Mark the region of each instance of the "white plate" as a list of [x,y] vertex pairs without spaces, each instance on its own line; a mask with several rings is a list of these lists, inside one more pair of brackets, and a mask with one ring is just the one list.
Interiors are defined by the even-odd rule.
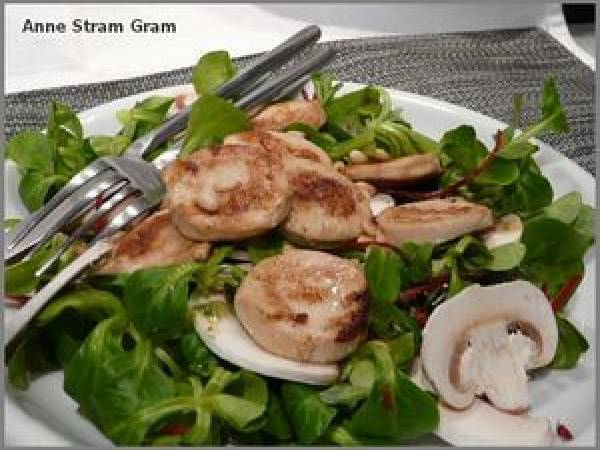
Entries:
[[[595,258],[591,251],[586,264],[586,274],[580,287],[568,307],[569,316],[590,342],[591,348],[576,369],[568,371],[552,371],[547,375],[531,382],[532,414],[545,416],[566,424],[576,437],[570,445],[595,445]],[[49,374],[35,381],[25,393],[15,392],[8,387],[5,402],[5,433],[7,445],[105,445],[110,444],[92,425],[77,414],[76,405],[62,390],[62,372]],[[476,128],[478,135],[489,148],[493,143],[493,134],[507,125],[498,121],[467,109],[434,99],[400,91],[389,90],[395,105],[403,110],[406,118],[416,129],[439,139],[444,131],[463,124],[470,124]],[[541,144],[537,159],[545,175],[550,178],[556,197],[572,191],[580,191],[586,203],[595,205],[595,179],[576,164],[545,144]],[[145,93],[121,99],[87,110],[79,115],[87,134],[109,134],[117,132],[119,127],[114,115],[117,110],[130,107],[136,102],[152,94],[176,95],[190,90],[189,86],[178,86]],[[26,213],[17,193],[18,175],[13,164],[9,161],[5,166],[5,199],[6,217],[18,217]],[[346,83],[343,90],[353,90],[362,86]]]

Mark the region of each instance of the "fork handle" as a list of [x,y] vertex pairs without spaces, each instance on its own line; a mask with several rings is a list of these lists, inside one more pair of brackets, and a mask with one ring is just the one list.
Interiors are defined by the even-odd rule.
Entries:
[[[304,28],[268,52],[261,55],[252,63],[244,68],[234,77],[216,89],[215,94],[223,98],[234,99],[245,91],[252,81],[264,74],[281,66],[303,49],[318,40],[322,34],[319,26],[312,25]],[[187,107],[181,112],[169,119],[164,124],[132,143],[126,151],[127,156],[134,156],[143,157],[145,153],[157,148],[170,138],[186,128],[191,108]]]
[[109,251],[113,247],[108,241],[99,241],[83,253],[73,261],[30,299],[25,305],[15,312],[6,322],[4,328],[4,341],[6,347],[13,339],[35,316],[54,296],[57,292],[70,282],[89,266]]

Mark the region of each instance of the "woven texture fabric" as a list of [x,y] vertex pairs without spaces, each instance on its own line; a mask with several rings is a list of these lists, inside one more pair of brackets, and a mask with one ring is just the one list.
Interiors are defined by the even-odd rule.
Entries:
[[[542,139],[595,175],[595,154],[594,135],[595,113],[594,73],[547,33],[538,29],[520,29],[477,32],[382,37],[328,42],[320,45],[334,46],[338,53],[329,68],[340,80],[377,84],[433,97],[466,107],[506,122],[511,121],[513,93],[523,93],[525,100],[524,121],[533,120],[538,114],[539,95],[544,78],[551,73],[558,79],[562,99],[572,128],[569,133],[557,136],[544,136]],[[114,99],[157,88],[191,82],[191,67],[123,80],[23,92],[5,96],[7,138],[24,129],[42,128],[46,121],[48,103],[53,100],[63,101],[80,111]],[[251,61],[255,56],[237,59],[241,65]]]

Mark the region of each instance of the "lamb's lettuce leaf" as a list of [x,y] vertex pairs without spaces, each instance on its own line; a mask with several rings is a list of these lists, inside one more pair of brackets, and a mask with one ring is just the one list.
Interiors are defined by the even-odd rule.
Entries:
[[[20,261],[7,266],[5,269],[5,294],[10,295],[25,295],[33,293],[45,280],[56,271],[50,270],[43,279],[35,274],[66,241],[66,237],[63,233],[58,233],[47,243],[33,254],[29,259]],[[73,256],[72,252],[66,252],[60,262],[59,267],[66,265]]]
[[[391,347],[386,343],[379,341],[369,341],[360,348],[353,356],[348,364],[355,367],[357,363],[368,361],[374,369],[375,376],[368,395],[360,404],[351,417],[344,425],[345,433],[355,441],[362,444],[381,445],[388,445],[396,443],[404,439],[410,439],[433,431],[438,425],[439,417],[436,401],[431,395],[423,391],[412,382],[397,366],[393,356]],[[348,374],[348,369],[343,371]]]
[[292,430],[289,419],[285,410],[281,399],[276,390],[270,389],[268,393],[268,402],[266,412],[267,421],[263,429],[264,432],[280,441],[288,441],[292,436]]
[[41,207],[52,191],[65,184],[68,178],[58,172],[59,155],[56,143],[45,135],[38,132],[24,131],[14,136],[8,143],[6,149],[6,156],[16,163],[22,175],[19,185],[19,191],[21,198],[29,210],[34,211]]
[[587,251],[594,242],[593,217],[594,209],[583,204],[580,193],[572,193],[561,197],[540,212],[528,218],[525,222],[521,240],[526,248],[526,253],[520,268],[521,272],[531,281],[541,287],[545,287],[550,295],[555,295],[563,284],[570,278],[584,271],[584,258]]
[[313,77],[316,97],[326,110],[327,121],[322,130],[303,130],[308,139],[325,150],[333,160],[341,160],[347,158],[352,150],[359,150],[371,156],[378,147],[384,149],[394,158],[416,153],[439,152],[439,144],[434,140],[412,129],[409,123],[403,120],[398,112],[392,109],[391,98],[385,89],[377,86],[368,86],[343,95],[335,96],[343,84],[335,82],[333,76],[327,73],[320,73]]
[[174,100],[174,97],[160,96],[151,96],[135,104],[131,109],[121,110],[117,112],[117,118],[123,127],[118,134],[127,137],[132,141],[144,135],[164,122],[167,117],[168,112]]
[[335,408],[329,406],[320,398],[319,393],[316,389],[305,385],[293,383],[286,383],[281,387],[282,398],[284,406],[292,425],[294,435],[300,444],[305,445],[309,445],[315,442],[324,435],[337,412]]
[[19,195],[30,211],[38,210],[52,195],[68,182],[72,177],[97,158],[103,156],[112,156],[121,154],[132,141],[140,137],[164,122],[173,99],[169,97],[153,96],[139,102],[131,109],[117,112],[117,117],[123,126],[117,136],[98,136],[84,137],[82,125],[74,110],[64,103],[56,101],[50,103],[46,132],[28,131],[21,132],[12,137],[6,147],[7,158],[15,161],[22,175],[19,186]]
[[[514,213],[525,216],[551,204],[553,195],[551,184],[542,173],[532,156],[538,149],[537,145],[533,144],[530,139],[549,132],[562,133],[569,130],[565,112],[562,106],[555,80],[550,77],[545,81],[541,99],[541,118],[517,134],[522,106],[522,100],[517,100],[514,105],[515,117],[511,126],[501,133],[505,143],[485,170],[460,191],[462,195],[491,207],[499,215]],[[487,155],[487,150],[476,137],[472,126],[461,126],[446,133],[442,141],[442,159],[446,169],[443,178],[444,184],[449,184],[475,170]]]
[[365,263],[365,273],[367,278],[370,300],[376,303],[389,303],[398,299],[400,292],[405,288],[404,277],[405,265],[403,260],[397,252],[380,247],[373,247],[369,252],[368,256]]
[[334,98],[338,90],[342,87],[341,83],[335,81],[334,76],[328,72],[317,72],[312,75],[311,79],[315,92],[315,96],[324,107]]
[[229,101],[211,94],[205,94],[193,103],[186,133],[183,150],[183,154],[189,154],[197,150],[222,143],[223,140],[227,135],[248,130],[251,128],[251,123],[247,114],[235,106]]
[[182,330],[187,319],[189,288],[190,283],[199,269],[199,265],[195,263],[178,264],[180,265],[147,268],[138,270],[128,277],[125,284],[123,301],[129,317],[142,333],[177,333]]
[[132,141],[128,136],[122,135],[117,135],[115,136],[92,136],[88,138],[92,150],[98,157],[111,156],[118,156],[122,154]]
[[179,349],[184,364],[187,370],[193,373],[208,378],[218,364],[218,361],[206,346],[195,331],[190,331],[185,333],[184,333],[179,341]]
[[244,277],[246,273],[242,268],[234,264],[228,264],[223,261],[233,253],[234,247],[226,245],[216,247],[207,261],[198,265],[198,270],[195,278],[196,286],[191,296],[195,298],[203,298],[208,296],[212,292],[223,292],[230,288],[237,288]]
[[576,327],[568,321],[568,319],[563,315],[559,313],[556,317],[559,334],[558,344],[555,355],[549,367],[553,369],[571,369],[575,367],[581,356],[584,353],[589,349],[589,345],[586,339]]
[[[429,266],[429,260],[431,252],[430,246],[426,246],[419,256],[419,246],[415,244],[404,247],[404,251],[412,255],[412,265],[410,269],[404,258],[397,252],[377,246],[370,249],[365,262],[365,273],[367,280],[369,292],[369,326],[372,332],[377,336],[384,339],[394,339],[406,333],[411,333],[417,345],[420,338],[420,332],[416,321],[403,310],[392,303],[398,299],[402,290],[421,278],[422,274],[420,270],[423,266]],[[406,249],[411,249],[410,253]]]
[[225,82],[232,78],[237,73],[237,68],[231,59],[228,52],[223,50],[209,52],[205,54],[200,58],[193,71],[192,80],[194,87],[198,95],[213,94],[217,88]]

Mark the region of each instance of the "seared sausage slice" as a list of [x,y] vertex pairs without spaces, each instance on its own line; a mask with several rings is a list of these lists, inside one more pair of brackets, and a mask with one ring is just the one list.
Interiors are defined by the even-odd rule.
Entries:
[[291,193],[284,167],[284,155],[280,152],[267,150],[261,146],[239,145],[225,145],[217,147],[201,150],[171,164],[163,173],[167,189],[165,204],[171,211],[174,222],[181,233],[191,239],[214,241],[243,239],[263,233],[277,226],[289,212]]
[[359,236],[368,225],[371,219],[369,204],[369,195],[362,189],[331,167],[300,158],[288,158],[285,163],[293,193],[290,213],[281,226],[284,235],[291,241],[301,245],[316,248],[332,248],[354,239]]
[[235,134],[225,137],[224,144],[258,145],[274,151],[281,151],[293,156],[320,162],[327,165],[331,165],[331,160],[327,154],[319,147],[295,132],[283,132],[254,130],[252,131]]
[[402,187],[415,185],[427,180],[434,178],[442,173],[442,168],[436,155],[429,154],[421,154],[417,155],[412,155],[385,162],[362,164],[351,164],[344,167],[343,173],[354,181],[365,181],[380,187]]
[[124,234],[116,241],[110,255],[96,268],[96,273],[128,273],[143,268],[195,261],[202,261],[206,259],[210,251],[211,245],[206,242],[198,242],[189,240],[179,233],[172,222],[169,210],[160,210],[142,221]]
[[468,202],[462,199],[436,199],[410,203],[388,208],[376,217],[376,222],[386,241],[394,245],[398,245],[408,241],[422,243],[426,242],[435,243],[445,242],[469,233],[487,228],[493,225],[493,216],[491,210],[485,206]]
[[262,130],[272,130],[276,131],[283,130],[295,123],[301,123],[310,125],[316,128],[322,127],[326,121],[326,115],[324,110],[318,100],[291,100],[283,102],[276,103],[267,107],[256,116],[253,119],[254,128]]
[[317,363],[329,363],[338,361],[354,351],[366,336],[368,315],[367,282],[356,262],[318,251],[292,249],[280,255],[264,259],[253,268],[243,281],[236,294],[234,304],[237,316],[244,327],[257,343],[269,352],[295,360]]

